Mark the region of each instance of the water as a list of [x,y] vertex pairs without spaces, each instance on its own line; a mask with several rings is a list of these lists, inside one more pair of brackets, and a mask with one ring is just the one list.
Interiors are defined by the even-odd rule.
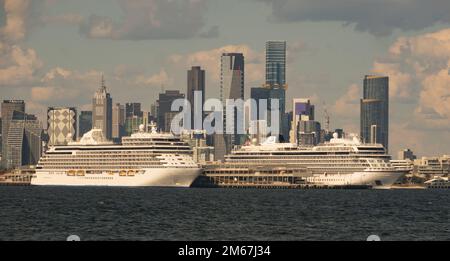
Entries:
[[450,240],[449,190],[255,190],[207,189],[131,188],[102,188],[24,187],[0,187],[0,240],[64,240],[71,235],[77,235],[83,240],[366,240],[369,235],[377,235],[383,240]]

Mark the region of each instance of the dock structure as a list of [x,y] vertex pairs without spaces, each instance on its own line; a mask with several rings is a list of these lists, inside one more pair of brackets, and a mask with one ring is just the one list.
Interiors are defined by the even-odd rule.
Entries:
[[314,184],[307,182],[307,177],[311,177],[312,173],[308,172],[306,168],[296,166],[273,164],[268,163],[263,165],[249,165],[237,163],[229,164],[223,164],[219,162],[211,162],[202,166],[203,170],[203,174],[196,179],[191,187],[226,188],[249,188],[272,189],[364,189],[371,188],[371,186],[337,185],[334,186],[318,184]]
[[32,174],[26,174],[8,173],[10,174],[5,174],[0,176],[0,186],[26,186],[30,185],[32,176]]
[[34,174],[35,174],[35,169],[23,168],[22,169],[18,169],[13,171],[13,172],[1,174],[0,177],[0,186],[29,186],[31,183],[31,179]]
[[209,174],[207,175],[203,174],[196,179],[191,187],[204,188],[228,188],[251,189],[251,188],[258,189],[368,189],[372,186],[360,185],[347,185],[335,186],[316,184],[307,183],[303,177],[283,174],[264,175],[258,174],[219,174],[213,175]]

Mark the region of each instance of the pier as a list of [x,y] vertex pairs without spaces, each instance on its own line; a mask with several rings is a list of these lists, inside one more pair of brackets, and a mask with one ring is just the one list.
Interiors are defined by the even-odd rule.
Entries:
[[250,174],[232,175],[222,175],[202,175],[197,178],[192,185],[192,187],[201,188],[224,188],[247,189],[370,189],[372,186],[360,185],[348,185],[334,186],[314,184],[309,184],[305,182],[303,178],[291,175],[254,175]]
[[29,186],[31,183],[31,179],[34,173],[34,169],[33,171],[26,169],[28,170],[17,170],[12,173],[8,173],[2,174],[0,176],[0,186]]

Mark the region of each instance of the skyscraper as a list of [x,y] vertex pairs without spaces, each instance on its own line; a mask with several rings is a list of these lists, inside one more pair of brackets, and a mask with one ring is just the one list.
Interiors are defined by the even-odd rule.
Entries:
[[361,99],[361,105],[360,128],[362,141],[368,143],[370,142],[381,143],[388,151],[389,118],[389,78],[385,76],[375,76],[369,75],[364,77],[363,99]]
[[117,142],[121,140],[122,136],[125,135],[125,106],[120,104],[121,103],[117,103],[113,105],[112,112],[112,139]]
[[[199,66],[194,66],[188,71],[187,78],[187,99],[191,106],[191,129],[196,129],[195,122],[195,116],[200,117],[202,124],[203,122],[203,107],[205,99],[205,71]],[[196,103],[195,102],[195,91],[201,92],[202,96],[201,101],[197,101],[202,108],[195,108]],[[198,115],[195,114],[196,111],[200,111],[202,112]]]
[[47,111],[47,132],[49,136],[49,145],[53,146],[56,145],[67,145],[68,142],[75,141],[77,136],[77,113],[76,108],[64,107],[49,107]]
[[112,139],[112,99],[109,93],[107,92],[103,76],[102,75],[102,79],[100,88],[95,94],[93,99],[92,122],[94,128],[102,129],[104,136],[108,139]]
[[[244,78],[245,74],[244,65],[244,55],[241,53],[223,53],[221,57],[221,71],[220,94],[220,98],[224,107],[227,103],[227,99],[235,100],[240,99],[244,100]],[[238,145],[243,143],[243,135],[238,135],[237,130],[238,125],[237,121],[239,113],[243,116],[244,111],[235,110],[234,117],[233,119],[226,119],[231,117],[227,116],[226,109],[224,109],[224,124],[223,122],[224,129],[224,133],[223,137],[215,137],[215,159],[219,160],[224,158],[223,152],[230,153],[233,145]],[[233,133],[226,133],[227,120],[230,122],[233,128]],[[226,146],[223,148],[220,146]]]
[[14,113],[14,111],[25,112],[25,102],[22,100],[4,100],[1,106],[2,129],[2,159],[1,166],[5,168],[6,168],[7,151],[7,143],[10,124]]
[[413,160],[417,159],[417,156],[409,149],[404,149],[400,151],[399,150],[397,159],[400,160],[409,160],[413,161]]
[[[269,88],[255,87],[251,89],[251,99],[255,99],[257,106],[257,119],[251,119],[254,120],[263,120],[267,121],[267,126],[278,125],[278,135],[284,136],[283,140],[287,138],[288,134],[285,130],[286,125],[285,102],[285,90],[281,88]],[[275,110],[274,103],[275,98],[278,100],[278,107],[279,113],[278,118],[278,122],[272,122],[271,115],[271,110]],[[267,104],[267,107],[261,108],[260,107],[261,100],[266,100]],[[265,111],[260,111],[262,109]]]
[[6,146],[5,169],[12,169],[27,165],[36,165],[42,153],[42,125],[34,115],[30,115],[20,111],[14,111],[10,119]]
[[78,133],[79,137],[82,137],[84,134],[92,129],[92,111],[81,111],[79,117],[78,126],[79,124],[79,129]]
[[288,128],[289,124],[285,111],[285,107],[286,103],[285,98],[287,86],[286,81],[286,51],[287,47],[286,41],[266,41],[266,82],[264,87],[271,90],[269,93],[274,94],[267,98],[270,99],[279,99],[279,108],[280,112],[278,125],[280,126],[280,139],[285,140],[289,137],[289,132]]
[[319,122],[318,121],[310,120],[302,120],[298,122],[297,135],[298,144],[305,145],[317,145],[321,140],[321,126]]
[[313,121],[314,119],[314,105],[312,105],[309,99],[297,98],[293,100],[292,121],[291,125],[290,138],[290,142],[293,143],[299,143],[299,139],[298,134],[299,133],[300,121]]
[[266,86],[270,88],[281,88],[286,89],[286,41],[267,41],[266,44]]
[[177,90],[168,90],[164,92],[166,93],[160,93],[159,96],[159,100],[157,101],[158,107],[157,111],[158,115],[157,121],[157,125],[159,129],[165,132],[171,132],[170,128],[166,127],[170,126],[170,122],[166,124],[166,119],[170,119],[171,107],[173,102],[178,99],[184,99],[185,95],[181,93]]
[[126,117],[130,117],[135,116],[142,117],[141,103],[126,103],[125,108],[125,113]]

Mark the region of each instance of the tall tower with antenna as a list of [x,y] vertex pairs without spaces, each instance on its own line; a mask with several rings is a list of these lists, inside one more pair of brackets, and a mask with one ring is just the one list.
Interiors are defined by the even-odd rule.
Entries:
[[324,111],[325,127],[325,131],[328,133],[330,130],[330,114],[327,107],[325,103],[323,103]]
[[103,92],[103,89],[106,93],[106,87],[105,82],[104,75],[102,72],[101,79],[101,89]]
[[112,99],[110,95],[107,90],[105,83],[104,75],[102,73],[100,87],[96,92],[93,98],[92,109],[92,124],[93,128],[102,129],[103,135],[108,139],[112,139]]

